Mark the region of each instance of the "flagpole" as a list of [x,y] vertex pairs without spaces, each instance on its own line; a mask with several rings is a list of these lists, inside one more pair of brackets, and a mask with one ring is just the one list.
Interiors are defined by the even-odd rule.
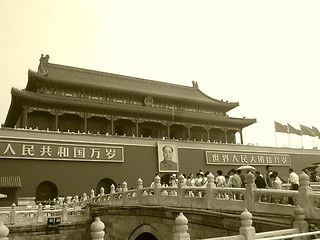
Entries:
[[315,144],[314,137],[312,137],[313,141],[313,150],[315,148]]
[[299,124],[300,126],[301,135],[301,139],[302,149],[304,148],[303,143],[303,136],[304,134],[303,133],[301,124]]
[[288,125],[289,126],[287,121],[287,132],[289,145],[289,148],[291,148],[290,140],[290,136],[289,131],[290,133],[289,129]]
[[277,148],[277,139],[276,135],[277,131],[276,130],[275,121],[274,121],[275,135],[275,144]]

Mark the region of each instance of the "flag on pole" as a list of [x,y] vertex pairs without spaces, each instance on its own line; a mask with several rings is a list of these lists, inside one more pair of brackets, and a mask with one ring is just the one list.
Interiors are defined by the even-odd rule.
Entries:
[[275,128],[275,132],[279,132],[288,133],[287,125],[284,125],[279,123],[275,121],[274,120]]
[[298,135],[302,135],[300,130],[295,128],[289,124],[287,124],[288,128],[288,133],[290,133]]
[[320,137],[320,132],[317,128],[312,126],[312,129],[316,136],[318,136],[319,139]]
[[311,128],[308,127],[300,124],[301,134],[303,135],[307,135],[312,137],[316,136],[316,135]]

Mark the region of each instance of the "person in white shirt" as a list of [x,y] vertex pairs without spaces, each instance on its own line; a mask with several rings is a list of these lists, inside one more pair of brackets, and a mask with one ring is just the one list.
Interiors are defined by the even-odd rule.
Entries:
[[196,174],[196,178],[194,179],[195,181],[195,186],[203,186],[204,174],[202,171],[200,171]]
[[273,184],[272,188],[275,189],[282,189],[282,182],[280,178],[279,179],[278,174],[275,170],[270,176],[271,180],[272,180]]
[[221,174],[223,174],[222,170],[218,170],[217,172],[218,176],[217,176],[215,181],[218,188],[219,187],[224,187],[226,184],[226,180],[224,176]]
[[299,185],[299,178],[298,174],[295,173],[293,169],[294,168],[289,168],[289,183],[291,183],[291,189],[297,189]]

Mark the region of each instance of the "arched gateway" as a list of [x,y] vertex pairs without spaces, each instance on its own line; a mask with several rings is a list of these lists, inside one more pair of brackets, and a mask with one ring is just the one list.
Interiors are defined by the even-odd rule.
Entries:
[[112,184],[116,187],[117,185],[115,181],[109,178],[104,178],[102,179],[101,179],[98,183],[96,187],[96,192],[97,194],[101,191],[100,190],[102,186],[105,190],[106,195],[107,194],[110,193],[110,187]]
[[36,202],[46,202],[53,199],[58,197],[58,190],[56,185],[52,182],[48,181],[43,181],[45,182],[40,183],[36,189]]
[[163,236],[161,235],[159,231],[152,226],[148,224],[143,224],[139,226],[132,232],[132,233],[129,238],[129,240],[164,240]]

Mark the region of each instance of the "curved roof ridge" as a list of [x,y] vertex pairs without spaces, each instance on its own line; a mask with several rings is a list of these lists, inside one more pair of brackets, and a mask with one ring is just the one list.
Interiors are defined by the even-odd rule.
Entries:
[[[41,56],[39,68],[37,72],[29,71],[29,74],[40,78],[64,83],[77,84],[101,88],[101,87],[120,91],[130,91],[148,95],[179,99],[189,99],[198,103],[211,104],[225,108],[226,112],[239,105],[238,102],[229,102],[210,97],[202,92],[199,88],[197,82],[192,81],[192,86],[181,85],[174,83],[169,83],[160,81],[134,77],[106,72],[75,67],[51,63],[48,62],[49,56]],[[27,89],[32,85],[32,81],[28,80]]]
[[199,89],[196,89],[202,94],[212,100],[218,101],[222,103],[229,104],[237,104],[235,105],[239,106],[239,102],[237,100],[236,102],[230,101],[226,101],[218,100],[209,96],[205,93]]
[[[215,98],[209,96],[203,92],[199,89],[198,84],[196,86],[188,86],[175,83],[162,82],[162,81],[150,79],[135,77],[124,75],[107,72],[76,67],[63,65],[59,64],[51,63],[48,62],[48,65],[52,67],[61,68],[72,70],[75,70],[81,72],[91,73],[98,74],[104,76],[109,76],[130,80],[136,80],[142,82],[153,83],[160,84],[166,86],[173,86],[181,88],[200,92],[203,95],[209,99],[223,104],[230,105],[228,104],[239,106],[239,102],[228,102],[219,100]],[[50,72],[48,72],[49,78],[50,76]]]
[[190,89],[194,89],[194,87],[190,86],[182,85],[180,84],[163,82],[159,80],[149,79],[137,77],[127,76],[128,75],[117,74],[109,72],[105,72],[97,70],[95,70],[84,68],[69,66],[52,63],[48,63],[49,66],[64,68],[72,70],[76,70],[80,72],[84,72],[93,73],[99,74],[104,76],[107,75],[121,78],[126,79],[130,79],[142,81],[151,82],[155,82],[158,84],[169,85],[173,85],[184,88]]

